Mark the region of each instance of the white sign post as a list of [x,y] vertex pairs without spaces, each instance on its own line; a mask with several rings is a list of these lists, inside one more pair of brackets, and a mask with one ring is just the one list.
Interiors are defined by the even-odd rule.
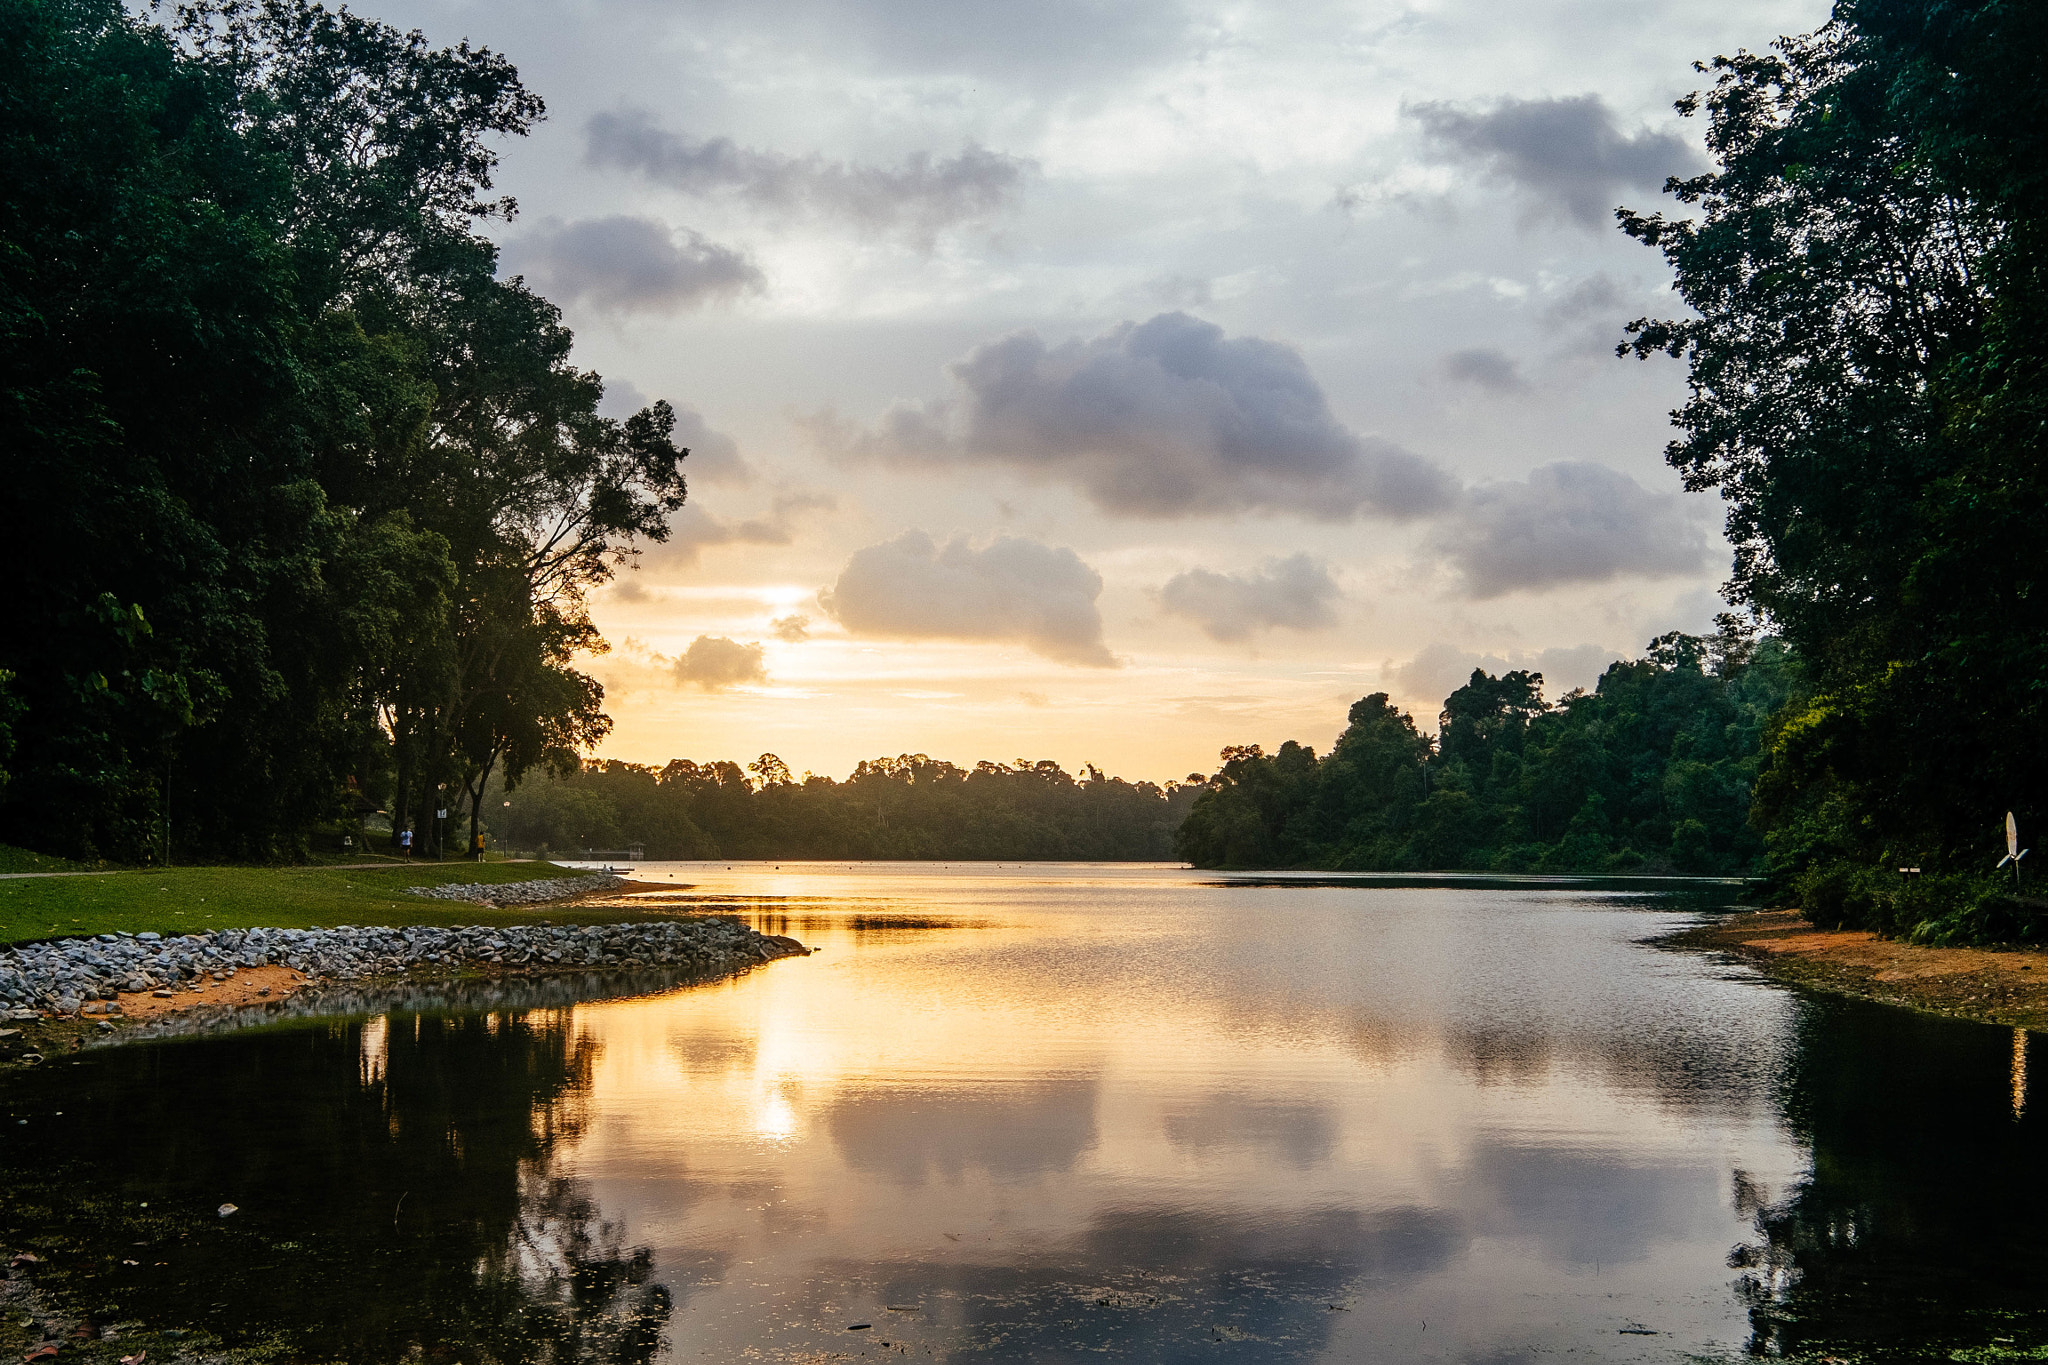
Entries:
[[1996,867],[2001,868],[2010,863],[2014,868],[2016,893],[2020,888],[2021,884],[2019,864],[2029,850],[2020,849],[2016,823],[2013,813],[2008,811],[2005,822],[2005,829],[2008,852]]

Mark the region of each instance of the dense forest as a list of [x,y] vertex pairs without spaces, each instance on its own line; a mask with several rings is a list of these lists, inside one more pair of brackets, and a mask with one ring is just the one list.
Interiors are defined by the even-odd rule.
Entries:
[[1729,593],[1796,653],[1808,683],[1766,729],[1753,815],[1772,875],[1816,920],[1938,937],[2035,933],[2034,906],[2009,896],[2011,872],[1993,876],[2008,809],[2030,839],[2048,817],[2048,603],[2039,525],[2048,494],[2048,97],[2048,6],[2004,0],[1840,0],[1832,22],[1814,34],[1712,62],[1713,88],[1678,105],[1684,115],[1704,113],[1713,169],[1669,186],[1681,209],[1671,217],[1621,212],[1621,227],[1667,259],[1690,316],[1637,321],[1625,352],[1685,359],[1692,388],[1667,455],[1691,488],[1721,493],[1737,558]]
[[640,845],[648,858],[757,858],[1027,860],[1153,860],[1174,858],[1173,832],[1207,783],[1200,773],[1183,783],[1128,782],[1088,767],[1077,778],[1051,760],[978,763],[970,770],[920,754],[864,761],[843,783],[807,774],[798,781],[778,757],[766,753],[753,763],[673,761],[660,769],[619,762],[590,762],[567,774],[542,773],[508,793],[493,790],[490,822],[494,836],[512,848],[561,852]]
[[0,642],[0,838],[46,852],[130,861],[293,855],[318,824],[381,805],[401,822],[464,793],[473,812],[489,777],[572,760],[608,730],[598,685],[571,661],[603,647],[583,603],[636,541],[661,539],[685,492],[667,404],[616,421],[598,414],[602,380],[575,367],[556,308],[498,270],[496,248],[475,229],[515,207],[491,195],[494,137],[526,133],[544,111],[503,57],[468,45],[432,50],[420,36],[302,0],[205,0],[132,12],[116,0],[0,0],[0,493],[12,621]]
[[1225,867],[1750,875],[1761,870],[1763,843],[1747,820],[1763,731],[1800,688],[1800,670],[1780,641],[1747,639],[1731,627],[1709,640],[1674,633],[1653,641],[1643,659],[1612,663],[1592,690],[1545,702],[1540,674],[1516,670],[1497,677],[1479,670],[1444,702],[1434,740],[1378,692],[1352,705],[1347,726],[1326,756],[1291,740],[1270,756],[1254,746],[1225,750],[1223,766],[1177,833],[1177,852],[1197,865]]

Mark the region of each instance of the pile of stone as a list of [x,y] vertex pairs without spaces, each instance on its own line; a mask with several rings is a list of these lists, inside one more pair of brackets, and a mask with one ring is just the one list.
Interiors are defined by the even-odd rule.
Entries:
[[572,898],[615,889],[625,884],[626,878],[611,874],[594,874],[567,878],[543,879],[501,884],[471,884],[406,888],[411,894],[432,899],[472,902],[496,906],[535,904]]
[[330,929],[231,929],[166,938],[156,933],[108,934],[0,949],[0,996],[13,1011],[99,1012],[95,1002],[115,999],[118,992],[162,992],[203,980],[228,981],[239,969],[282,964],[315,979],[329,982],[468,968],[550,972],[606,967],[674,966],[692,972],[723,972],[807,951],[792,939],[761,934],[730,918],[710,917],[593,926],[437,927],[342,927]]

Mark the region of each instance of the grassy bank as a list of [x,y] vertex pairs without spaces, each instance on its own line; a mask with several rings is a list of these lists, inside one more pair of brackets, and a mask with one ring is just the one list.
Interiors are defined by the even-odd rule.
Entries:
[[[340,925],[521,923],[563,918],[554,908],[514,907],[497,912],[468,902],[437,901],[406,894],[406,888],[461,883],[505,883],[576,874],[545,862],[471,863],[465,861],[370,868],[204,867],[0,880],[0,943],[117,931],[175,933],[253,926],[296,928]],[[593,912],[588,919],[619,918],[619,913]]]

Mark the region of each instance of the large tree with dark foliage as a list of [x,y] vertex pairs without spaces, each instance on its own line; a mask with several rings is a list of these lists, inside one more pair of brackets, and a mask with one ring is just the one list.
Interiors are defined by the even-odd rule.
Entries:
[[514,208],[490,193],[496,136],[526,132],[543,110],[502,56],[466,46],[434,50],[421,37],[304,0],[195,0],[158,25],[109,0],[0,0],[0,446],[9,453],[3,507],[16,615],[0,646],[16,745],[0,800],[0,837],[49,851],[127,859],[291,853],[309,827],[365,793],[389,800],[401,821],[499,764],[563,763],[604,728],[598,687],[569,666],[574,652],[602,647],[582,603],[634,539],[658,539],[685,494],[665,403],[623,422],[598,417],[599,377],[574,368],[557,310],[515,280],[497,280],[494,248],[474,227]]
[[[2048,593],[2037,529],[2047,495],[2048,238],[2043,230],[2048,10],[2008,0],[1843,0],[1832,23],[1812,35],[1713,62],[1714,88],[1679,108],[1706,112],[1715,170],[1670,186],[1686,212],[1674,218],[1623,213],[1624,229],[1666,255],[1693,316],[1634,323],[1633,351],[1685,358],[1693,387],[1668,456],[1693,488],[1721,491],[1738,557],[1731,591],[1798,650],[1813,688],[1773,726],[1757,803],[1774,873],[1818,919],[1934,935],[2026,932],[2025,905],[1997,899],[1989,873],[2007,809],[2032,831],[2048,818]],[[1895,873],[1901,864],[1927,870],[1913,886]]]

